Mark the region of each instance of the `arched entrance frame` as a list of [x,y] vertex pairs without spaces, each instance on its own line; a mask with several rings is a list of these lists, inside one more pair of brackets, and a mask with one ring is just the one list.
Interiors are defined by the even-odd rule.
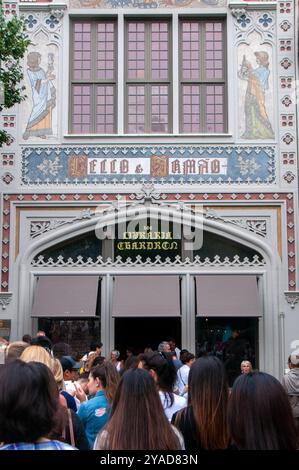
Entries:
[[[187,264],[158,266],[152,264],[124,265],[120,266],[113,263],[104,266],[60,267],[34,267],[30,264],[37,254],[50,247],[69,239],[91,231],[97,227],[101,228],[115,223],[115,210],[103,215],[60,228],[44,235],[33,241],[24,252],[19,255],[16,265],[19,286],[18,311],[18,336],[21,337],[24,332],[32,330],[32,321],[30,314],[37,275],[62,275],[97,274],[102,277],[102,285],[101,326],[102,336],[105,340],[106,353],[114,347],[114,320],[111,316],[112,294],[112,279],[114,275],[119,274],[129,275],[136,274],[178,274],[182,276],[182,290],[184,294],[182,298],[182,346],[193,351],[195,344],[195,302],[193,276],[199,274],[233,274],[238,275],[253,274],[258,276],[263,307],[263,316],[259,322],[259,350],[260,360],[259,367],[278,377],[283,367],[282,352],[278,356],[277,351],[282,351],[281,336],[279,332],[279,268],[280,260],[278,255],[263,239],[238,227],[223,223],[216,220],[206,219],[201,215],[193,214],[187,223],[194,228],[202,229],[208,232],[212,232],[258,251],[265,260],[265,266],[199,266]],[[136,213],[136,207],[131,209],[119,208],[117,215],[117,223],[125,222]],[[138,210],[142,212],[143,207],[145,216],[151,209],[151,214],[160,217],[163,212],[163,205],[139,205]],[[182,217],[180,209],[172,211],[172,218],[173,222],[181,223]]]

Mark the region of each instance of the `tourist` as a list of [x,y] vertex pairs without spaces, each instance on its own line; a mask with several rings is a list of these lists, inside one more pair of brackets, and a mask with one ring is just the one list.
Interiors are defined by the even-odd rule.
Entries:
[[266,373],[260,372],[254,372],[249,374],[244,374],[238,377],[233,385],[228,408],[228,420],[230,432],[235,446],[241,450],[295,450],[297,446],[297,440],[295,424],[293,418],[291,407],[284,389],[277,379]]
[[54,430],[62,427],[63,417],[62,408],[59,402],[59,393],[53,375],[48,367],[39,362],[31,362],[27,363],[18,359],[0,368],[0,442],[4,443],[0,450],[74,450],[74,448],[67,444],[56,440],[50,439],[49,436]]
[[79,409],[78,414],[82,422],[89,442],[90,448],[93,448],[94,442],[97,435],[100,430],[106,423],[108,419],[108,414],[107,410],[108,406],[108,402],[105,395],[106,381],[106,377],[104,367],[99,366],[90,371],[88,385],[89,393],[95,397],[82,403]]
[[245,360],[241,362],[241,373],[243,374],[247,374],[253,371],[252,365],[250,361]]
[[184,449],[182,436],[170,425],[164,413],[154,381],[151,375],[147,371],[140,369],[130,369],[123,374],[114,399],[110,420],[98,435],[94,447],[95,450],[179,450]]
[[171,421],[173,414],[177,411],[185,407],[187,403],[185,398],[174,393],[174,389],[176,378],[176,371],[172,359],[171,353],[158,352],[154,352],[140,355],[140,362],[138,367],[148,370],[153,378],[156,384],[164,411],[169,421]]
[[6,350],[6,363],[14,361],[16,359],[20,358],[21,355],[26,348],[29,347],[29,343],[22,341],[16,341],[9,344]]
[[196,452],[200,450],[220,450],[229,449],[230,443],[227,420],[228,383],[225,370],[222,362],[214,356],[204,356],[195,361],[190,370],[188,384],[188,407],[175,414],[171,422],[176,425],[183,435],[185,443],[186,450],[192,452]]
[[181,354],[181,358],[180,359],[183,365],[179,369],[177,372],[177,380],[176,384],[180,395],[183,396],[187,393],[188,387],[188,380],[190,369],[195,360],[195,355],[187,351]]
[[289,372],[284,376],[282,380],[282,384],[288,396],[292,410],[298,434],[299,432],[299,351],[297,348],[289,357],[288,364],[289,368]]

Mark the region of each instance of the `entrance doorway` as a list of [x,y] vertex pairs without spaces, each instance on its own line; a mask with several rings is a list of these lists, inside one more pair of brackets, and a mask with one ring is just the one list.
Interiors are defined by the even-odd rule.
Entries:
[[250,360],[254,369],[258,367],[259,362],[258,353],[259,355],[258,340],[258,318],[244,317],[204,317],[196,319],[196,353],[198,357],[203,354],[214,355],[224,362],[227,373],[230,387],[241,372],[240,365],[243,360]]
[[143,318],[138,317],[136,318],[115,318],[115,346],[121,353],[122,358],[126,357],[125,353],[127,347],[131,347],[136,355],[143,352],[146,347],[150,347],[154,350],[156,350],[160,342],[164,341],[170,338],[174,338],[178,347],[181,347],[181,319],[168,317],[150,318],[149,317]]

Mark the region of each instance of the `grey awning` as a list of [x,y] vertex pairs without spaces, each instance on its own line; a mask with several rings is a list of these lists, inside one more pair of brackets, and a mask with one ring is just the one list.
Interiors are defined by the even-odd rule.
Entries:
[[232,316],[256,317],[261,316],[261,308],[259,300],[257,284],[257,277],[252,275],[201,275],[196,277],[196,288],[197,316],[229,317]]
[[180,316],[180,293],[179,276],[139,275],[141,276],[116,276],[114,283],[112,314],[115,317],[175,317]]
[[40,276],[37,283],[32,311],[32,317],[95,317],[96,311],[99,276],[72,276],[54,275],[52,276]]

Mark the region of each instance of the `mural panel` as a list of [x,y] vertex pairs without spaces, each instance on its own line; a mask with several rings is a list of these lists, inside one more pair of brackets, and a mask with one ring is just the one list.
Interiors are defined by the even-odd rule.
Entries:
[[49,44],[47,36],[43,33],[39,33],[35,39],[35,43],[30,47],[26,56],[25,55],[24,71],[27,99],[22,106],[22,140],[36,141],[40,143],[40,139],[50,140],[56,138],[58,134],[57,109],[56,93],[58,80],[58,47],[54,44]]
[[238,48],[238,68],[239,90],[239,135],[241,139],[252,140],[266,140],[275,138],[273,127],[273,95],[273,77],[272,54],[272,47],[266,44],[260,44],[260,36],[257,34],[252,34],[250,44],[241,44]]

